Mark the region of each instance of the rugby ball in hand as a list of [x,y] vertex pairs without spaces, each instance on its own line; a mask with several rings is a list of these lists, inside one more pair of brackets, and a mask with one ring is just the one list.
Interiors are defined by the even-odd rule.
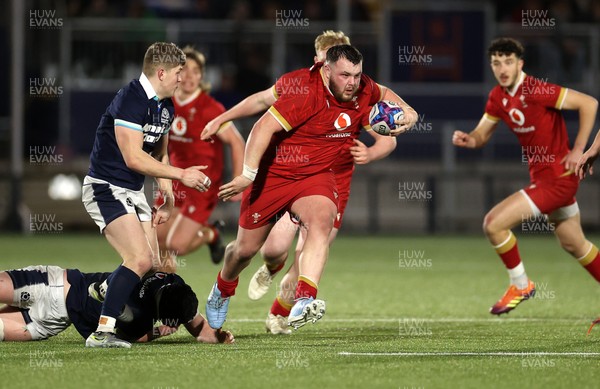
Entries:
[[396,126],[395,122],[404,118],[404,112],[400,106],[396,103],[391,101],[380,101],[372,107],[369,116],[369,123],[372,129],[377,133],[383,135],[389,135],[391,130],[395,128]]

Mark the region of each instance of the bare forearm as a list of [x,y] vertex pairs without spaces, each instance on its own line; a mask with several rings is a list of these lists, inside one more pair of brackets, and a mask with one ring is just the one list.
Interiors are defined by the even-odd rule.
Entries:
[[182,176],[183,170],[158,161],[153,157],[148,154],[141,149],[136,149],[129,158],[125,160],[127,167],[141,174],[152,177],[169,179],[171,180],[175,179],[179,180]]
[[252,116],[265,111],[275,102],[274,96],[271,102],[266,93],[270,93],[270,89],[265,91],[259,92],[249,96],[233,107],[219,116],[219,120],[221,123],[245,117]]
[[250,168],[255,169],[259,168],[260,161],[268,146],[272,137],[273,133],[260,125],[262,118],[255,125],[248,138],[246,145],[244,156],[244,164]]
[[415,124],[418,119],[418,113],[398,95],[393,91],[389,88],[385,87],[385,91],[382,100],[392,101],[398,103],[403,110],[405,115],[411,116],[412,120]]
[[378,160],[384,158],[390,154],[394,150],[396,146],[396,137],[381,137],[376,139],[375,143],[367,149],[369,154],[369,160],[372,161]]
[[231,145],[232,160],[232,164],[233,176],[241,175],[244,161],[244,142],[239,143],[235,143]]
[[597,153],[599,150],[600,152],[600,128],[596,134],[596,135],[592,144],[588,150],[588,151],[592,150],[590,151]]
[[[579,111],[579,130],[573,146],[574,150],[584,151],[593,128],[597,110],[598,104],[597,100],[593,100],[593,103],[587,104],[581,107]],[[597,135],[594,141],[594,143],[600,142]],[[595,146],[600,148],[600,145]]]
[[203,326],[205,322],[204,318],[199,314],[196,314],[196,315],[192,320],[184,325],[188,332],[195,338],[197,338],[200,334]]
[[[169,203],[173,204],[174,202],[173,193],[172,180],[167,178],[163,178],[157,177],[156,181],[163,197],[165,199],[165,203]],[[170,165],[168,154],[164,153],[159,160],[162,164]]]

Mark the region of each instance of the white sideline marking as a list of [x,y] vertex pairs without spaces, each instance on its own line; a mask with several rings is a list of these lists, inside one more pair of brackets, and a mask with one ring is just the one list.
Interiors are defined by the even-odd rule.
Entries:
[[407,357],[430,356],[511,356],[527,357],[538,356],[582,356],[586,357],[595,356],[600,356],[600,353],[594,352],[387,352],[376,353],[374,352],[339,352],[338,355],[347,356],[398,356]]
[[[576,323],[587,322],[591,323],[592,319],[584,319],[548,318],[498,318],[493,316],[488,318],[423,318],[409,317],[387,318],[345,318],[347,319],[324,318],[327,322],[350,323],[354,322],[359,323],[377,322],[380,323],[397,323],[402,320],[415,321],[419,321],[433,323],[439,322],[440,323],[462,323],[492,323],[496,324],[500,323],[531,322],[553,322]],[[227,320],[230,322],[242,322],[253,323],[264,322],[264,319],[244,318]]]

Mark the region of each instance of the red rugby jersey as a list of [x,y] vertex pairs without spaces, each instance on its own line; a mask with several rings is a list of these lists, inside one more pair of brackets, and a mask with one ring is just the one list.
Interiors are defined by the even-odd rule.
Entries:
[[223,168],[223,143],[217,136],[213,137],[214,143],[207,142],[200,139],[200,135],[206,124],[220,114],[225,111],[224,107],[209,95],[200,91],[194,94],[184,101],[173,98],[176,116],[170,131],[168,148],[171,165],[182,168],[197,165],[208,165],[208,169],[212,174],[208,174],[213,182],[220,180]]
[[322,63],[317,63],[311,67],[288,73],[278,80],[275,87],[275,94],[278,98],[269,111],[285,130],[275,134],[261,162],[261,166],[269,166],[269,170],[273,173],[289,177],[302,177],[333,169],[336,163],[353,160],[348,150],[349,141],[357,136],[372,105],[381,99],[381,89],[372,79],[363,74],[355,98],[348,102],[338,102],[324,82],[321,73]]
[[568,89],[530,76],[522,72],[519,81],[512,91],[508,91],[498,85],[492,89],[489,95],[485,110],[485,117],[489,120],[496,122],[503,120],[517,137],[522,147],[522,158],[524,163],[528,163],[531,181],[558,177],[565,173],[565,167],[561,161],[570,152],[568,136],[564,119],[560,111],[564,102]]

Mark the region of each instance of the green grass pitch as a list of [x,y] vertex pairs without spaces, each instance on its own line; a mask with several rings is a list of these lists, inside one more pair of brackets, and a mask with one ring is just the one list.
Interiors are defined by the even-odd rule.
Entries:
[[[84,348],[84,342],[73,328],[47,341],[23,343],[0,343],[1,386],[13,388],[212,388],[444,388],[449,387],[572,388],[597,387],[600,376],[600,327],[586,337],[587,326],[600,312],[600,291],[596,283],[576,262],[560,249],[553,235],[518,235],[520,248],[528,274],[538,285],[537,296],[501,318],[492,317],[487,311],[504,291],[508,282],[506,271],[483,236],[461,237],[339,237],[332,249],[318,295],[327,302],[327,313],[319,323],[303,327],[290,336],[274,336],[265,334],[263,321],[275,294],[275,288],[261,301],[250,301],[245,294],[249,278],[260,265],[258,257],[242,275],[236,297],[232,299],[226,328],[235,333],[236,345],[199,345],[182,329],[173,335],[149,344],[134,345],[131,350],[101,350]],[[117,257],[102,236],[58,234],[26,237],[0,236],[3,269],[39,264],[53,264],[89,271],[110,271],[118,265]],[[180,273],[199,295],[201,313],[219,268],[209,262],[207,250],[203,249],[182,259]],[[594,235],[592,240],[600,244],[600,237]]]

